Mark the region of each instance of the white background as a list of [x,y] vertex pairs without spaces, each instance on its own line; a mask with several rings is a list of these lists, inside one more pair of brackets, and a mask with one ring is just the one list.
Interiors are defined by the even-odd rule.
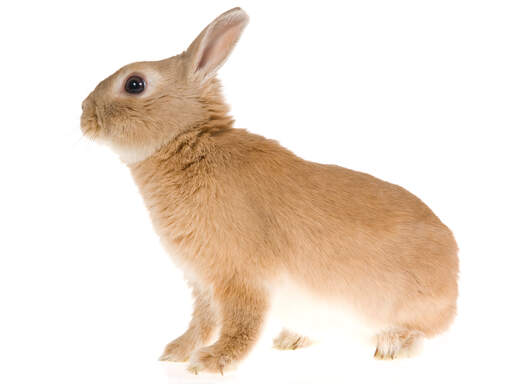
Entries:
[[[355,382],[455,382],[466,379],[510,382],[511,335],[511,210],[512,47],[511,1],[478,0],[293,2],[235,1],[94,1],[80,2],[43,1],[2,3],[0,79],[1,130],[0,249],[0,383],[115,383],[256,382],[260,383]],[[234,53],[219,74],[238,126],[275,139],[306,159],[362,170],[403,186],[421,197],[453,230],[459,243],[461,264],[459,314],[450,332],[426,343],[424,353],[415,359],[389,362],[373,361],[373,350],[346,340],[333,340],[302,351],[280,352],[271,349],[271,334],[266,335],[239,371],[225,377],[186,374],[184,366],[156,361],[166,343],[186,330],[192,303],[181,274],[161,248],[127,168],[108,150],[80,138],[79,121],[81,102],[100,80],[131,61],[160,59],[181,52],[213,17],[239,4],[251,15],[251,22]]]

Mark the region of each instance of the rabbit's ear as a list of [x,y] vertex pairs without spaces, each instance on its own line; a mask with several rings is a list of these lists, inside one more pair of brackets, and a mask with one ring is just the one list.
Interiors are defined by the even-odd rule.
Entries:
[[188,48],[185,54],[187,62],[187,72],[189,77],[202,82],[215,75],[217,71],[226,60],[237,42],[249,20],[248,16],[241,8],[234,8],[224,13],[218,17],[204,29]]

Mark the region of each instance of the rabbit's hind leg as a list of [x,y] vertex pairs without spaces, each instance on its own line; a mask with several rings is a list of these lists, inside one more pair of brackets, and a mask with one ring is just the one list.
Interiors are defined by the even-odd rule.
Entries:
[[380,360],[391,360],[396,358],[411,357],[417,354],[421,351],[422,344],[424,337],[423,333],[415,330],[411,330],[404,328],[391,328],[379,333],[376,337],[377,344],[375,352],[374,358]]
[[273,347],[277,349],[284,350],[293,350],[306,347],[311,345],[312,341],[306,337],[290,331],[284,328],[277,337],[273,341]]

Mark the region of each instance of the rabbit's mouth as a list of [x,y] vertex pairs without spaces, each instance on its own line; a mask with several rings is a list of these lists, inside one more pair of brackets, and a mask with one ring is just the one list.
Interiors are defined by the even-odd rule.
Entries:
[[95,108],[89,104],[86,100],[83,105],[83,110],[82,115],[80,118],[80,127],[84,136],[94,140],[94,139],[98,138],[101,132],[101,126],[98,117],[98,115]]
[[84,110],[81,117],[81,128],[83,135],[91,139],[95,139],[99,136],[101,129],[96,113],[92,111],[88,111]]

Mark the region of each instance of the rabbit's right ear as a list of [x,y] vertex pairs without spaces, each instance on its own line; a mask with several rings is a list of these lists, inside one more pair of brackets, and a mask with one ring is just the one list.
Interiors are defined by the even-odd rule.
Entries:
[[227,59],[237,42],[249,20],[248,15],[240,8],[234,8],[224,13],[218,17],[204,29],[189,47],[185,53],[187,76],[192,79],[201,82],[201,83],[215,75],[217,71]]

